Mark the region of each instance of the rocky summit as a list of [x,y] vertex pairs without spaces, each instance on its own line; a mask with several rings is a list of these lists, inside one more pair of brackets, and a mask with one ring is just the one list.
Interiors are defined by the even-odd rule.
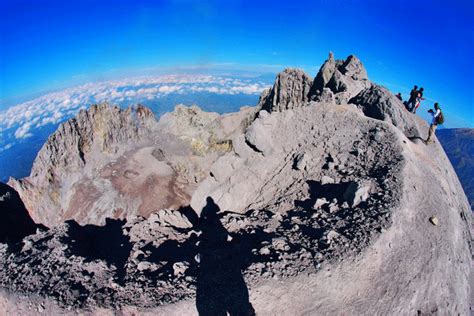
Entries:
[[367,314],[468,314],[470,293],[471,213],[468,202],[452,166],[439,143],[427,146],[420,140],[426,137],[428,125],[406,109],[389,90],[370,81],[362,62],[355,56],[336,61],[331,53],[314,78],[298,69],[287,69],[278,74],[272,88],[263,92],[256,107],[244,107],[239,112],[222,115],[204,112],[197,106],[178,106],[157,121],[149,109],[140,105],[124,110],[107,104],[95,105],[60,126],[43,147],[35,160],[30,177],[9,180],[8,197],[17,196],[16,202],[2,205],[2,216],[16,214],[26,224],[19,235],[3,236],[0,245],[0,309],[6,313],[85,314],[109,314],[119,311],[124,314],[182,315]]

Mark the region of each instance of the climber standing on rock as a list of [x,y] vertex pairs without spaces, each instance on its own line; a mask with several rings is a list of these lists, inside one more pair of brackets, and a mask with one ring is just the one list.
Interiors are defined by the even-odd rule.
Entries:
[[431,109],[427,111],[432,115],[432,119],[429,130],[427,140],[426,138],[425,144],[429,144],[432,140],[432,138],[438,125],[443,124],[444,122],[444,117],[442,113],[438,103],[434,103],[434,111]]
[[416,113],[416,111],[421,104],[421,100],[424,100],[423,95],[424,88],[420,88],[416,93],[415,101],[415,105],[413,109],[413,113]]
[[411,112],[413,112],[413,110],[415,107],[416,98],[418,93],[418,87],[416,84],[412,90],[411,90],[409,99],[406,105],[408,110]]

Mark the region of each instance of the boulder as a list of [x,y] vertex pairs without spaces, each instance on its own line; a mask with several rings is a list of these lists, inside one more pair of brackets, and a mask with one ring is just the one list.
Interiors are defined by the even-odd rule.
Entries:
[[261,152],[265,156],[270,155],[273,151],[273,145],[272,136],[269,130],[268,126],[272,123],[273,119],[267,115],[263,110],[258,118],[250,125],[245,134],[245,141],[250,147],[256,151]]
[[183,276],[188,268],[189,267],[189,263],[187,262],[177,262],[173,264],[173,271],[174,275],[180,277],[178,276]]
[[271,90],[262,92],[259,105],[260,108],[269,112],[286,110],[301,106],[307,103],[310,99],[310,93],[313,81],[312,78],[303,71],[298,69],[288,68],[281,72],[277,75],[275,82]]
[[345,201],[348,202],[351,207],[355,207],[361,203],[367,201],[367,200],[372,192],[373,188],[373,184],[369,181],[359,183],[353,182],[349,184],[343,196]]
[[178,211],[172,210],[168,210],[164,209],[159,211],[160,212],[155,213],[150,216],[150,220],[156,221],[160,223],[161,225],[166,226],[170,226],[178,228],[190,228],[193,226],[192,224],[185,215]]
[[309,159],[307,154],[303,153],[299,154],[295,157],[294,165],[294,168],[301,171],[305,169]]
[[343,64],[339,67],[339,71],[344,75],[353,79],[354,80],[368,80],[368,76],[365,68],[362,63],[356,56],[352,55],[350,55]]
[[420,135],[414,116],[406,110],[402,102],[385,88],[375,84],[371,84],[369,87],[363,90],[348,102],[354,104],[361,109],[366,116],[380,120],[388,121],[398,128],[408,137],[415,137]]

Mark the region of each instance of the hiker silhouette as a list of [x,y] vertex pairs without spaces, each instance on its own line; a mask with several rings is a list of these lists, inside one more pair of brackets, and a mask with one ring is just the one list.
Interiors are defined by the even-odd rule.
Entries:
[[211,197],[207,197],[207,201],[206,205],[202,210],[199,222],[199,227],[201,231],[198,248],[199,264],[196,283],[196,306],[200,315],[255,315],[254,309],[249,301],[249,293],[241,271],[242,267],[245,263],[241,262],[247,255],[239,253],[241,249],[228,239],[229,234],[220,221],[221,216],[219,207]]

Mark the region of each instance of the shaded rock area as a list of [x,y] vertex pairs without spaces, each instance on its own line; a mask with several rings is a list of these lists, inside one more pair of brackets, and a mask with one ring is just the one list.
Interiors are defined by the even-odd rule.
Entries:
[[[213,313],[220,310],[246,310],[245,314],[252,309],[248,296],[248,287],[273,278],[285,278],[297,275],[305,270],[318,271],[323,263],[338,260],[349,253],[357,253],[390,224],[389,213],[378,213],[374,206],[388,202],[384,196],[373,196],[363,204],[354,208],[350,206],[354,199],[351,185],[346,183],[334,184],[328,188],[315,181],[308,181],[307,186],[308,199],[294,201],[295,207],[285,214],[276,214],[266,209],[254,210],[241,214],[222,210],[209,196],[204,207],[198,213],[189,207],[174,210],[164,210],[153,214],[147,219],[136,217],[127,221],[108,219],[104,226],[88,225],[81,226],[74,221],[69,221],[50,230],[26,237],[20,250],[11,254],[6,248],[0,249],[10,255],[1,257],[0,285],[18,293],[31,292],[50,297],[65,307],[109,307],[118,308],[125,306],[151,307],[174,302],[187,298],[196,297],[197,309]],[[316,200],[323,196],[332,202],[326,205],[314,206]]]
[[28,214],[28,212],[16,191],[12,188],[4,183],[0,183],[0,215],[1,219],[0,224],[0,242],[7,243],[16,242],[28,235],[35,233],[37,226]]
[[[336,61],[331,53],[314,80],[300,70],[288,69],[279,74],[272,89],[263,92],[256,108],[244,107],[239,112],[223,115],[204,112],[196,106],[179,106],[156,122],[144,107],[119,110],[106,104],[81,113],[78,120],[74,119],[61,126],[43,148],[30,178],[9,181],[18,191],[32,217],[51,226],[51,230],[39,230],[10,245],[0,244],[0,311],[31,313],[32,309],[49,314],[102,313],[187,315],[322,314],[468,314],[471,247],[471,214],[466,197],[449,161],[438,143],[428,146],[416,140],[426,135],[427,124],[407,111],[389,91],[369,81],[362,63],[354,56]],[[113,112],[118,117],[104,126],[101,121]],[[110,136],[118,126],[125,129],[123,136]],[[72,151],[63,157],[54,148]],[[45,155],[54,155],[49,162]]]

